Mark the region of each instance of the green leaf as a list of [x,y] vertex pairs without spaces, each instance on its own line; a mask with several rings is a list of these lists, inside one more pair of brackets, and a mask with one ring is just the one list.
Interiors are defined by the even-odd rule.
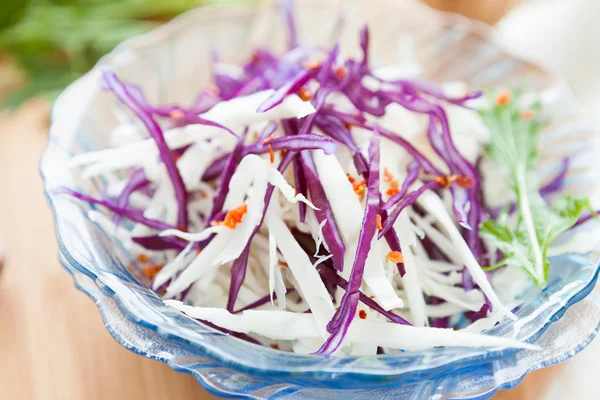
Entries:
[[540,118],[528,118],[540,114],[541,108],[539,103],[530,104],[527,108],[521,103],[521,90],[514,90],[510,102],[498,102],[499,91],[487,93],[488,100],[494,106],[480,111],[480,115],[491,131],[491,139],[486,152],[499,166],[507,169],[517,198],[516,216],[509,218],[505,211],[496,221],[488,220],[482,224],[481,235],[501,251],[505,258],[498,264],[488,267],[494,269],[502,265],[520,268],[539,286],[545,285],[548,278],[549,262],[547,258],[548,249],[559,235],[572,227],[585,210],[591,209],[588,199],[575,199],[570,196],[558,197],[550,207],[539,194],[539,184],[534,173],[537,160],[537,141],[544,124]]

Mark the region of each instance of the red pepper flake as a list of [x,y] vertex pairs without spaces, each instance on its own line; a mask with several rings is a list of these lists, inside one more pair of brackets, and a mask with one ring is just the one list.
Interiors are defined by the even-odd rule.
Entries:
[[149,263],[151,259],[150,258],[147,254],[143,253],[141,253],[137,255],[136,259],[139,263],[144,264],[145,264]]
[[241,223],[243,217],[247,211],[247,204],[244,203],[240,206],[235,208],[228,211],[223,222],[223,224],[231,229],[235,229],[239,223]]
[[455,179],[455,177],[447,175],[445,176],[435,176],[433,180],[441,186],[448,188]]
[[345,67],[342,65],[340,65],[336,67],[334,71],[336,76],[340,79],[344,79],[347,75],[347,71]]
[[169,114],[169,118],[173,121],[176,122],[180,122],[185,118],[185,114],[180,110],[174,110]]
[[145,276],[149,278],[149,279],[153,279],[157,274],[164,266],[164,264],[157,264],[147,267],[142,270]]
[[284,261],[278,260],[278,265],[282,266],[283,267],[288,267],[288,263]]
[[275,155],[272,147],[269,143],[268,145],[268,149],[270,158],[270,163],[272,163],[273,164],[275,160]]
[[353,185],[353,189],[356,194],[359,198],[361,200],[363,199],[365,191],[366,191],[366,182],[367,181],[363,180],[357,183],[356,182],[351,185]]
[[312,94],[306,87],[302,86],[303,87],[300,87],[297,93],[298,96],[304,101],[308,101],[312,99]]
[[404,261],[404,259],[402,253],[398,251],[390,251],[386,256],[386,258],[394,263],[398,264],[399,263],[403,263]]
[[381,231],[383,228],[382,223],[382,219],[381,215],[377,214],[376,217],[376,226],[377,230]]
[[505,106],[509,104],[511,102],[512,98],[512,92],[508,90],[502,90],[496,93],[495,100],[497,106]]
[[358,314],[360,319],[366,320],[365,319],[367,318],[367,314],[366,311],[361,309]]
[[288,150],[284,148],[285,149],[281,149],[280,152],[280,157],[283,158],[287,152]]
[[321,64],[320,62],[316,61],[312,62],[309,62],[304,64],[304,68],[305,68],[308,70],[314,70],[320,68]]
[[187,228],[185,226],[181,225],[177,227],[177,229],[182,232],[187,232]]
[[366,180],[363,180],[357,183],[353,183],[353,188],[355,192],[360,188],[364,186],[366,186]]
[[370,299],[374,299],[375,296],[371,296],[373,295],[369,296]]
[[388,182],[392,182],[394,180],[394,176],[393,175],[389,170],[388,168],[384,168],[384,181]]
[[262,143],[263,145],[268,143],[274,139],[275,139],[275,136],[273,135],[271,135],[269,136],[262,141]]
[[348,123],[343,123],[343,125],[346,129],[350,131],[352,129],[352,125]]
[[396,187],[392,187],[386,191],[386,194],[390,197],[394,196],[395,195],[401,191]]
[[198,256],[201,252],[203,250],[199,247],[197,248],[196,249],[196,253]]
[[278,344],[271,344],[270,346],[272,349],[279,350],[280,348]]
[[535,113],[534,111],[530,109],[525,109],[527,110],[523,110],[520,114],[520,118],[524,120],[530,120],[534,119],[536,114]]
[[469,177],[458,175],[460,176],[456,176],[456,182],[459,187],[466,189],[470,189],[475,183],[474,179],[473,179]]
[[220,94],[220,90],[219,87],[214,84],[211,84],[208,89],[209,93],[215,96],[217,96]]
[[355,178],[353,178],[350,174],[346,174],[348,179],[351,184],[354,184],[355,182]]

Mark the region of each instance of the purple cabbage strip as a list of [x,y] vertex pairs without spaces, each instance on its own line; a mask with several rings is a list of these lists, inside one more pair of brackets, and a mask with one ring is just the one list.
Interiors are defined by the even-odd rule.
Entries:
[[407,193],[410,186],[416,181],[418,177],[420,172],[420,168],[419,164],[415,161],[411,161],[407,166],[407,175],[400,188],[399,192],[394,195],[386,202],[382,206],[382,210],[387,211],[405,197]]
[[282,2],[284,14],[288,30],[288,34],[289,46],[290,49],[294,48],[298,46],[298,41],[296,25],[294,15],[295,15],[294,10],[294,0],[283,0]]
[[[308,135],[287,136],[279,137],[272,140],[265,144],[261,143],[257,143],[243,147],[242,158],[249,154],[263,154],[269,152],[269,144],[274,151],[283,150],[293,151],[310,150],[322,150],[327,154],[333,154],[337,149],[338,144],[324,136],[316,134],[306,134]],[[215,179],[221,174],[227,163],[228,155],[225,155],[216,159],[205,171],[202,177],[202,181],[209,181]]]
[[244,249],[241,254],[233,263],[231,269],[231,280],[229,289],[229,293],[227,305],[227,310],[232,313],[234,308],[237,297],[246,275],[247,265],[249,255],[251,239]]
[[[389,231],[384,234],[384,237],[389,246],[391,251],[395,251],[402,252],[400,242],[396,232],[394,229],[390,229]],[[402,277],[406,274],[404,263],[396,263],[397,268],[400,275]],[[380,208],[379,214],[383,222],[388,218],[388,214],[387,210]],[[383,204],[382,195],[380,191],[379,196],[380,205]]]
[[225,167],[221,175],[221,180],[220,180],[214,196],[211,210],[206,222],[209,223],[214,220],[215,215],[221,211],[229,188],[229,184],[242,157],[243,141],[239,140],[235,147],[227,159]]
[[[233,314],[237,314],[243,312],[247,310],[254,309],[259,307],[270,302],[272,297],[274,300],[277,299],[277,294],[273,292],[273,295],[268,294],[238,310],[233,312]],[[286,295],[292,293],[296,291],[295,288],[287,288],[286,291]]]
[[482,91],[471,92],[467,93],[462,97],[456,98],[448,97],[440,86],[430,82],[418,79],[412,79],[408,80],[399,80],[389,82],[400,86],[403,90],[407,87],[414,89],[425,94],[456,105],[463,106],[468,101],[481,97],[483,93]]
[[[411,325],[411,324],[399,316],[390,311],[387,311],[381,307],[378,303],[371,298],[367,296],[361,291],[359,291],[359,301],[381,314],[393,322],[404,325]],[[344,278],[340,276],[332,269],[324,263],[323,263],[316,267],[320,273],[324,276],[326,280],[334,282],[338,286],[343,289],[346,290],[348,283]]]
[[365,87],[362,83],[362,79],[365,75],[363,65],[352,60],[346,62],[347,75],[342,86],[341,91],[355,107],[361,111],[366,112],[374,116],[381,117],[385,115],[385,109],[389,102],[377,93]]
[[368,59],[369,41],[369,33],[368,26],[364,24],[360,31],[359,35],[360,39],[360,46],[363,54],[363,58],[361,62],[361,66],[365,67],[369,67],[368,66],[369,57]]
[[100,205],[121,216],[129,219],[135,222],[143,224],[153,229],[162,230],[171,229],[175,227],[161,221],[152,219],[145,217],[141,211],[120,207],[105,200],[100,200],[84,194],[80,193],[68,188],[59,188],[53,193],[60,194],[65,194],[90,203]]
[[567,174],[570,162],[570,157],[564,157],[561,162],[561,166],[558,174],[549,182],[545,185],[540,188],[540,195],[545,198],[552,194],[556,192],[563,186],[566,175]]
[[346,291],[343,297],[339,308],[327,327],[331,334],[316,354],[330,355],[340,347],[356,313],[360,296],[359,290],[361,285],[366,261],[372,240],[376,232],[376,218],[379,206],[379,186],[380,182],[379,171],[379,139],[378,135],[373,135],[369,149],[369,170],[366,205],[362,226],[359,236],[356,254]]
[[317,209],[315,213],[316,218],[320,225],[325,220],[322,230],[323,238],[329,249],[334,267],[338,270],[342,272],[344,259],[345,246],[337,225],[330,205],[327,199],[326,194],[320,180],[313,160],[309,152],[301,151],[299,157],[306,181],[311,200]]
[[132,237],[132,241],[145,248],[149,250],[161,251],[162,250],[182,250],[186,248],[186,243],[174,237],[154,235],[148,236]]
[[275,90],[275,92],[270,96],[257,108],[256,113],[262,113],[268,111],[282,103],[286,96],[295,93],[313,77],[319,69],[305,69],[301,70],[291,79]]
[[118,78],[114,72],[110,71],[103,71],[103,81],[107,88],[114,92],[121,102],[127,106],[143,123],[146,127],[150,135],[154,140],[159,151],[160,157],[166,168],[168,174],[173,185],[178,207],[178,211],[177,226],[185,230],[188,225],[188,213],[187,209],[188,197],[186,187],[177,167],[172,153],[168,147],[163,134],[162,130],[150,114],[145,111],[136,100],[128,91],[126,87]]
[[473,312],[466,312],[465,315],[471,322],[474,322],[482,318],[483,318],[487,317],[488,311],[492,311],[487,303],[484,303],[479,311]]
[[309,134],[301,135],[300,135],[278,137],[264,144],[260,143],[248,146],[244,151],[244,155],[251,154],[258,154],[268,152],[268,144],[274,150],[302,151],[303,150],[323,150],[327,154],[332,154],[337,150],[338,144],[332,140],[324,136],[317,134]]
[[383,222],[383,229],[379,233],[378,238],[382,238],[393,226],[401,211],[415,202],[421,194],[427,190],[433,189],[440,186],[436,181],[431,181],[426,183],[416,190],[408,194],[405,199],[401,202],[396,207]]
[[[307,180],[304,173],[299,157],[294,157],[294,179],[296,192],[307,198],[308,187],[307,189]],[[304,223],[306,219],[306,209],[307,205],[303,202],[299,202],[299,221]]]
[[[238,294],[245,277],[247,266],[248,255],[250,244],[263,223],[269,203],[274,191],[274,185],[269,185],[265,194],[263,212],[261,220],[253,230],[248,240],[248,243],[241,256],[234,262],[234,266],[232,266],[230,287],[228,301],[228,310],[232,312]],[[282,174],[292,161],[296,154],[290,150],[281,160],[278,169],[278,170]]]
[[[116,202],[117,206],[121,208],[127,208],[129,204],[129,200],[131,195],[138,190],[148,186],[150,182],[146,177],[143,170],[135,170],[132,174],[128,182],[123,189]],[[113,224],[118,225],[120,218],[118,214],[113,215]]]
[[261,343],[246,334],[237,332],[230,331],[220,327],[206,320],[198,319],[194,319],[218,331],[223,333],[243,340],[254,344],[261,345]]
[[274,134],[277,129],[277,123],[273,122],[271,122],[265,127],[259,136],[256,142],[258,143],[262,143],[263,141],[269,137]]

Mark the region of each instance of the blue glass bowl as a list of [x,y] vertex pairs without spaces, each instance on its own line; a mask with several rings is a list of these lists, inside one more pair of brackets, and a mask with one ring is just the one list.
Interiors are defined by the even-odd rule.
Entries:
[[[188,103],[209,78],[207,57],[215,46],[226,61],[239,62],[259,44],[281,50],[285,43],[285,24],[271,2],[257,7],[212,7],[193,11],[148,34],[129,40],[101,60],[99,65],[64,91],[53,108],[49,145],[40,164],[48,199],[53,209],[62,262],[73,274],[78,286],[93,298],[103,315],[108,329],[122,345],[145,356],[162,360],[177,370],[192,373],[208,389],[219,395],[237,395],[250,398],[365,398],[486,398],[501,387],[513,387],[529,371],[569,358],[591,341],[600,323],[600,310],[594,302],[585,301],[567,313],[567,309],[585,297],[593,288],[598,274],[597,254],[563,256],[552,260],[550,283],[544,291],[531,287],[516,315],[530,318],[517,332],[511,321],[502,321],[487,333],[539,343],[544,349],[540,352],[495,349],[437,348],[419,352],[363,357],[326,357],[285,353],[250,344],[215,331],[163,304],[157,296],[127,271],[133,257],[111,234],[89,220],[86,213],[90,206],[53,193],[53,189],[68,185],[97,196],[104,181],[84,182],[67,167],[72,154],[107,147],[107,134],[116,123],[114,114],[115,98],[99,89],[99,75],[102,67],[110,67],[125,80],[139,84],[154,103]],[[297,2],[301,41],[326,46],[339,39],[346,53],[358,52],[356,36],[361,25],[368,22],[373,40],[372,59],[376,65],[391,64],[405,53],[408,34],[412,39],[414,55],[424,66],[423,77],[441,81],[464,80],[473,88],[527,83],[528,88],[543,92],[554,120],[544,133],[540,151],[543,161],[540,175],[553,170],[565,155],[579,152],[578,161],[594,156],[595,150],[586,140],[595,134],[593,123],[580,110],[567,86],[559,79],[536,66],[511,55],[495,44],[487,27],[453,15],[437,13],[410,1],[390,1],[375,7],[367,0],[342,3],[308,0]],[[596,178],[588,168],[576,168],[568,176],[566,190],[575,194],[587,194]]]

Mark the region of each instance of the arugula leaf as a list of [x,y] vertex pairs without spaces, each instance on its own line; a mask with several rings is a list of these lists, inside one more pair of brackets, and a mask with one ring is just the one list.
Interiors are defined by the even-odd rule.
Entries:
[[516,197],[516,215],[510,218],[506,209],[495,221],[490,219],[484,222],[481,228],[482,235],[502,252],[505,258],[497,264],[486,268],[490,270],[503,265],[520,268],[539,286],[544,286],[548,279],[549,262],[547,258],[548,249],[558,236],[572,227],[584,211],[591,208],[588,199],[575,199],[570,196],[558,197],[551,206],[544,201],[539,192],[539,185],[534,172],[537,159],[537,140],[544,123],[537,116],[541,110],[540,104],[536,103],[525,109],[521,103],[521,91],[517,90],[511,93],[507,91],[499,91],[488,93],[488,98],[493,106],[487,109],[480,110],[480,115],[491,131],[491,139],[487,151],[491,158],[498,164],[507,168]]

